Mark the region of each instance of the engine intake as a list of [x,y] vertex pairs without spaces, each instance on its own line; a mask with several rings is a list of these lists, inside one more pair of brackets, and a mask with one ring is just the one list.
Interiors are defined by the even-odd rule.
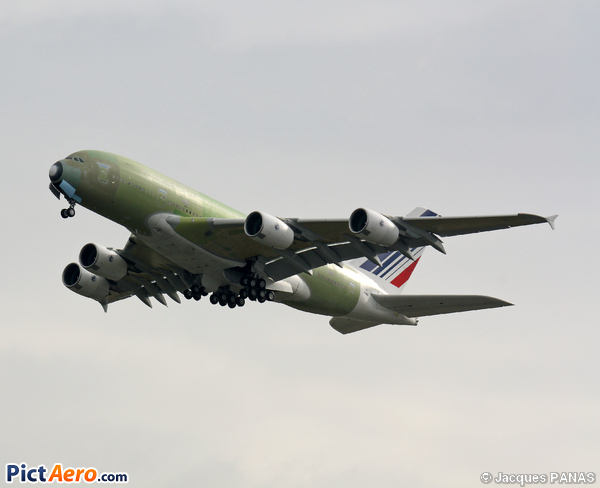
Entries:
[[389,218],[377,212],[368,209],[358,208],[351,215],[349,221],[349,227],[351,231],[359,237],[371,243],[388,247],[392,245],[398,240],[399,234],[399,229]]
[[244,224],[244,230],[247,236],[263,244],[273,248],[283,250],[291,246],[294,240],[294,231],[284,222],[278,218],[266,213],[255,211],[248,215]]
[[84,269],[78,263],[72,263],[67,265],[63,272],[62,277],[63,284],[72,291],[83,296],[91,298],[95,300],[100,301],[107,297],[110,291],[110,286],[108,281],[104,277],[98,276]]
[[119,255],[114,251],[108,249],[102,246],[90,243],[82,248],[79,255],[79,262],[83,268],[97,275],[117,282],[127,274],[127,262]]

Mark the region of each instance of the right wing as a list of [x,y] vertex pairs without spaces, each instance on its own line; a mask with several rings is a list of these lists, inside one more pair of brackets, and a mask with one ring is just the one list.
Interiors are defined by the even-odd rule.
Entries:
[[116,250],[90,243],[83,247],[79,256],[79,263],[70,263],[65,269],[62,276],[64,285],[74,292],[98,301],[106,311],[109,304],[135,295],[148,306],[152,307],[151,297],[166,306],[165,294],[180,304],[179,292],[184,294],[194,286],[195,279],[186,269],[180,267],[152,249],[132,234],[123,250]]

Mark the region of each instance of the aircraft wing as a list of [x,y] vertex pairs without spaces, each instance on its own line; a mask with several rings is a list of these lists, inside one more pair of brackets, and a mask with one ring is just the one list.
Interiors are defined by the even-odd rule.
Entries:
[[[102,296],[98,300],[106,308],[109,303],[134,295],[151,307],[150,296],[166,305],[164,294],[179,302],[178,293],[183,293],[194,285],[194,275],[212,273],[221,277],[225,274],[235,282],[240,279],[242,267],[246,272],[259,273],[276,281],[332,263],[339,265],[344,261],[364,257],[381,266],[379,255],[395,250],[413,259],[412,251],[417,247],[430,245],[439,251],[445,252],[439,237],[471,233],[546,222],[552,226],[556,216],[547,218],[527,214],[481,217],[441,217],[425,209],[417,209],[406,217],[391,217],[358,208],[364,227],[357,230],[357,224],[352,219],[358,211],[348,220],[281,219],[255,211],[245,219],[184,217],[168,213],[154,214],[148,221],[149,233],[132,235],[123,250],[103,250],[94,245],[95,255],[104,255],[111,262],[110,254],[118,254],[126,263],[126,272],[95,282],[92,276],[83,277],[81,269],[74,263],[69,288],[88,287],[87,297]],[[382,296],[377,298],[382,306],[408,317],[413,317],[501,306],[507,306],[506,302],[486,297],[440,297]],[[248,225],[249,220],[259,218],[261,225],[254,229]],[[106,297],[104,287],[110,291]],[[388,233],[383,235],[380,226]],[[94,272],[94,265],[88,271]]]
[[380,239],[367,231],[359,232],[351,230],[353,220],[341,219],[282,219],[257,212],[252,214],[260,214],[264,222],[272,222],[274,226],[288,227],[291,237],[285,246],[271,245],[264,236],[262,228],[252,237],[245,232],[245,219],[179,217],[172,215],[165,216],[161,225],[167,225],[181,237],[211,253],[241,264],[254,259],[260,270],[276,281],[332,263],[340,265],[344,261],[364,256],[380,266],[378,255],[392,251],[398,251],[413,259],[411,249],[429,245],[441,252],[446,253],[440,237],[482,232],[548,222],[554,229],[554,216],[547,218],[529,214],[469,217],[443,217],[420,207],[406,217],[385,216],[369,210],[368,218],[386,222],[395,233],[393,240]]
[[418,227],[419,229],[436,234],[442,237],[490,231],[540,223],[549,223],[553,229],[556,215],[547,218],[535,215],[522,213],[514,215],[486,216],[454,217],[440,217],[442,216],[430,217],[404,218],[402,221],[412,226]]
[[151,296],[166,307],[165,294],[180,304],[179,293],[185,294],[194,284],[194,278],[186,269],[179,266],[148,246],[136,236],[132,234],[123,250],[116,250],[89,243],[80,252],[80,264],[70,263],[63,272],[63,284],[77,293],[97,300],[106,311],[109,304],[135,295],[145,304],[152,308]]
[[[478,217],[442,217],[425,209],[417,209],[406,217],[392,217],[371,213],[396,229],[393,241],[374,237],[370,234],[352,231],[347,219],[281,219],[262,214],[263,219],[277,225],[288,227],[289,239],[284,247],[263,239],[263,228],[255,236],[249,236],[245,226],[247,219],[183,217],[171,214],[156,214],[147,223],[154,237],[148,240],[142,235],[132,235],[124,249],[115,252],[127,261],[127,275],[116,281],[110,280],[110,295],[103,301],[105,305],[134,295],[148,305],[152,296],[165,305],[165,294],[179,302],[179,294],[190,288],[194,281],[193,274],[243,267],[251,262],[254,270],[276,281],[332,263],[340,265],[343,261],[364,257],[380,265],[378,255],[392,251],[398,251],[412,258],[411,249],[421,246],[431,245],[439,251],[445,252],[439,236],[459,235],[547,222],[554,226],[555,216],[546,218],[530,214]],[[499,300],[477,297],[437,297],[382,296],[380,304],[408,317],[413,317],[507,305]]]

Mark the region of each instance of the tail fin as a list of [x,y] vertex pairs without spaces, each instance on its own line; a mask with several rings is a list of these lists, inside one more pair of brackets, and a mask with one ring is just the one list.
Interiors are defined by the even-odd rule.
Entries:
[[424,247],[420,247],[410,249],[415,258],[414,262],[398,251],[394,251],[378,255],[382,263],[382,266],[378,266],[365,258],[361,258],[350,261],[349,264],[358,271],[372,279],[386,291],[396,294],[400,292],[410,277],[424,251]]
[[[401,291],[413,272],[424,251],[425,247],[410,248],[410,250],[415,259],[411,260],[398,251],[392,251],[378,255],[382,265],[378,266],[366,258],[359,258],[348,262],[351,266],[374,281],[386,291],[393,294],[397,294]],[[407,215],[411,217],[433,217],[438,215],[430,210],[420,207],[418,207]]]

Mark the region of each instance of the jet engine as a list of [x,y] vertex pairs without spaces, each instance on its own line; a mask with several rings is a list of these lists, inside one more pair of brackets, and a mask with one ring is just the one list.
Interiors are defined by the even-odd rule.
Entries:
[[107,297],[110,290],[110,285],[106,278],[94,274],[84,269],[78,263],[70,263],[64,270],[62,276],[63,284],[68,288],[78,294],[100,301]]
[[244,231],[249,237],[263,244],[273,248],[282,250],[290,247],[294,240],[294,231],[284,222],[278,218],[266,213],[255,211],[248,215],[244,224]]
[[79,255],[79,261],[84,269],[97,275],[117,282],[127,274],[127,262],[119,255],[116,252],[95,244],[89,243],[82,248]]
[[398,240],[399,234],[399,229],[390,219],[381,214],[371,210],[362,208],[357,208],[351,215],[349,221],[349,228],[356,236],[365,240],[368,242],[388,247],[392,245]]

